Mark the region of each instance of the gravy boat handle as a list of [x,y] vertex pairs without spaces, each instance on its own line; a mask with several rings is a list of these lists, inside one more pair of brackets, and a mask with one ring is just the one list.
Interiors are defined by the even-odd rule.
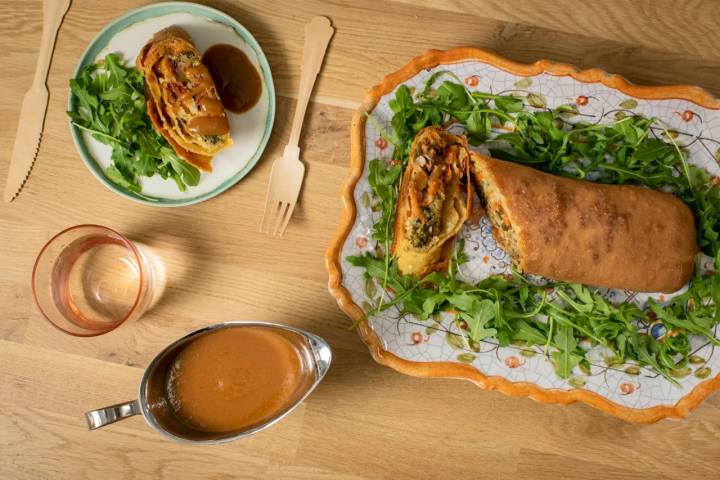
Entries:
[[141,413],[141,409],[138,400],[133,400],[113,405],[84,413],[90,430],[93,430],[118,421],[131,416],[136,415]]

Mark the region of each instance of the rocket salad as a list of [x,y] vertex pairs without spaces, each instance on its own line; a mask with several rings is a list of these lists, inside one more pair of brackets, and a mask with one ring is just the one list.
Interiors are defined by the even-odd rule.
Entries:
[[200,171],[177,155],[168,143],[154,128],[146,112],[146,103],[143,93],[144,81],[141,72],[134,68],[123,66],[116,54],[108,54],[102,63],[88,65],[82,68],[77,77],[69,81],[75,108],[67,113],[75,127],[90,134],[96,140],[111,147],[113,164],[106,169],[105,174],[112,182],[138,194],[141,190],[138,177],[160,175],[163,179],[172,178],[180,191],[185,191],[188,186],[196,186],[200,179]]
[[[691,351],[690,336],[698,336],[715,345],[720,345],[714,331],[720,320],[720,274],[714,273],[720,270],[720,188],[704,170],[687,162],[685,152],[675,139],[675,134],[657,119],[647,118],[621,108],[612,122],[592,124],[568,121],[579,114],[576,105],[562,105],[553,109],[546,108],[544,97],[534,93],[503,95],[469,91],[457,78],[435,85],[446,72],[434,73],[421,91],[414,94],[407,86],[400,86],[390,104],[393,113],[390,132],[380,132],[394,148],[392,164],[376,159],[370,161],[368,180],[380,214],[372,230],[377,244],[375,252],[346,258],[351,264],[364,269],[366,278],[382,286],[376,305],[365,314],[373,315],[392,307],[430,323],[441,312],[451,313],[468,349],[478,351],[480,341],[492,341],[502,346],[539,347],[554,365],[558,377],[568,378],[576,367],[587,373],[591,370],[585,345],[602,346],[613,353],[605,363],[616,366],[630,361],[655,372],[677,385],[677,378],[686,374]],[[688,290],[663,303],[650,299],[645,310],[630,301],[612,305],[598,290],[577,284],[550,281],[540,284],[513,270],[510,275],[492,276],[473,284],[463,281],[457,267],[467,261],[460,241],[456,246],[456,252],[446,272],[434,272],[421,279],[400,274],[390,250],[399,182],[415,134],[425,126],[461,123],[471,145],[486,144],[495,158],[526,164],[557,175],[611,184],[634,184],[672,192],[689,205],[695,216],[700,250],[714,258],[714,271],[704,275],[699,260]],[[661,322],[668,333],[659,339],[649,334],[650,324]],[[495,126],[503,126],[505,133],[492,135]]]

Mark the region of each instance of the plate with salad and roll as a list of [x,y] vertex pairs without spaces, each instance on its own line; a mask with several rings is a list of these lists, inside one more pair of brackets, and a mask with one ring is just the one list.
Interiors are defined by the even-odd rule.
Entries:
[[197,203],[213,197],[234,185],[252,169],[266,146],[274,122],[275,96],[271,73],[266,58],[254,37],[234,19],[215,9],[187,2],[170,2],[143,7],[118,18],[97,35],[83,55],[70,83],[68,110],[72,135],[81,157],[92,173],[111,190],[135,201],[156,206],[179,206]]
[[584,71],[543,60],[525,66],[476,48],[427,52],[370,89],[351,125],[351,172],[342,192],[345,207],[337,233],[327,251],[330,291],[350,318],[377,361],[412,376],[466,378],[483,388],[551,403],[583,402],[631,422],[650,423],[667,417],[682,418],[720,385],[720,308],[720,102],[697,86],[642,87],[596,69]]

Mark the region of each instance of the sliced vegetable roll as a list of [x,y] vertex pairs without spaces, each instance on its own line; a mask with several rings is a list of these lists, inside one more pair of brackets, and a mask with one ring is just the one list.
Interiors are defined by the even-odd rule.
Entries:
[[230,137],[228,119],[212,78],[207,68],[202,64],[200,53],[184,30],[175,26],[158,32],[148,44],[144,46],[136,60],[137,66],[144,74],[146,89],[148,114],[157,129],[179,155],[203,170],[211,170],[211,157],[233,143]]
[[473,152],[471,156],[473,175],[492,226],[495,239],[511,258],[516,267],[523,272],[562,281],[644,292],[673,292],[684,286],[693,272],[694,258],[698,251],[694,221],[691,210],[680,200],[673,195],[638,186],[608,185],[570,179],[545,173],[529,167],[483,156]]
[[421,277],[431,272],[445,268],[452,253],[456,235],[467,218],[471,209],[472,192],[468,175],[469,156],[465,139],[454,135],[438,127],[427,127],[420,131],[414,139],[405,171],[402,178],[396,210],[393,254],[397,259],[399,271],[403,274],[412,274]]

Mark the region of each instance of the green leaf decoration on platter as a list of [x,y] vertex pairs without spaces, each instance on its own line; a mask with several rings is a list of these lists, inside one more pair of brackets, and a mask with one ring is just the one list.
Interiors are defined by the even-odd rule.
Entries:
[[672,130],[667,130],[663,131],[662,135],[669,140],[673,140],[677,138],[678,138],[679,134],[680,133],[675,130],[670,129]]
[[707,362],[708,361],[704,358],[698,355],[694,354],[695,355],[691,355],[688,359],[689,363],[694,364],[703,364]]
[[638,102],[636,100],[632,99],[627,99],[619,103],[619,107],[626,109],[631,110],[637,107],[638,106]]
[[547,105],[547,100],[545,96],[540,93],[532,92],[527,95],[527,103],[531,106],[537,108],[545,108]]
[[610,355],[609,356],[605,356],[603,357],[603,361],[607,367],[612,367],[623,364],[623,359],[615,355]]
[[378,292],[377,287],[375,280],[371,277],[366,277],[364,286],[365,288],[365,292],[367,296],[370,300],[374,300]]
[[363,208],[370,208],[371,202],[370,196],[368,192],[363,192],[360,198],[360,203]]
[[575,104],[571,104],[569,105],[562,105],[557,108],[557,112],[560,118],[564,120],[568,120],[573,118],[577,116],[580,112]]
[[445,337],[446,343],[455,349],[460,350],[466,350],[468,345],[466,341],[459,335],[450,332],[446,332]]
[[674,378],[683,378],[687,376],[691,373],[692,373],[692,369],[689,367],[684,367],[679,369],[671,370],[670,372],[670,376]]
[[442,329],[442,327],[441,323],[433,321],[433,323],[425,328],[425,334],[429,336]]
[[572,377],[568,379],[568,384],[575,388],[581,388],[585,386],[586,385],[586,381],[584,378],[580,377]]
[[467,363],[467,364],[471,363],[476,359],[476,355],[471,353],[462,353],[457,356],[457,360],[463,363]]
[[530,77],[524,77],[514,83],[514,87],[518,89],[526,89],[530,87],[533,83],[533,79]]
[[362,301],[360,305],[364,313],[369,316],[373,313],[374,313],[375,309],[369,302],[365,301]]

